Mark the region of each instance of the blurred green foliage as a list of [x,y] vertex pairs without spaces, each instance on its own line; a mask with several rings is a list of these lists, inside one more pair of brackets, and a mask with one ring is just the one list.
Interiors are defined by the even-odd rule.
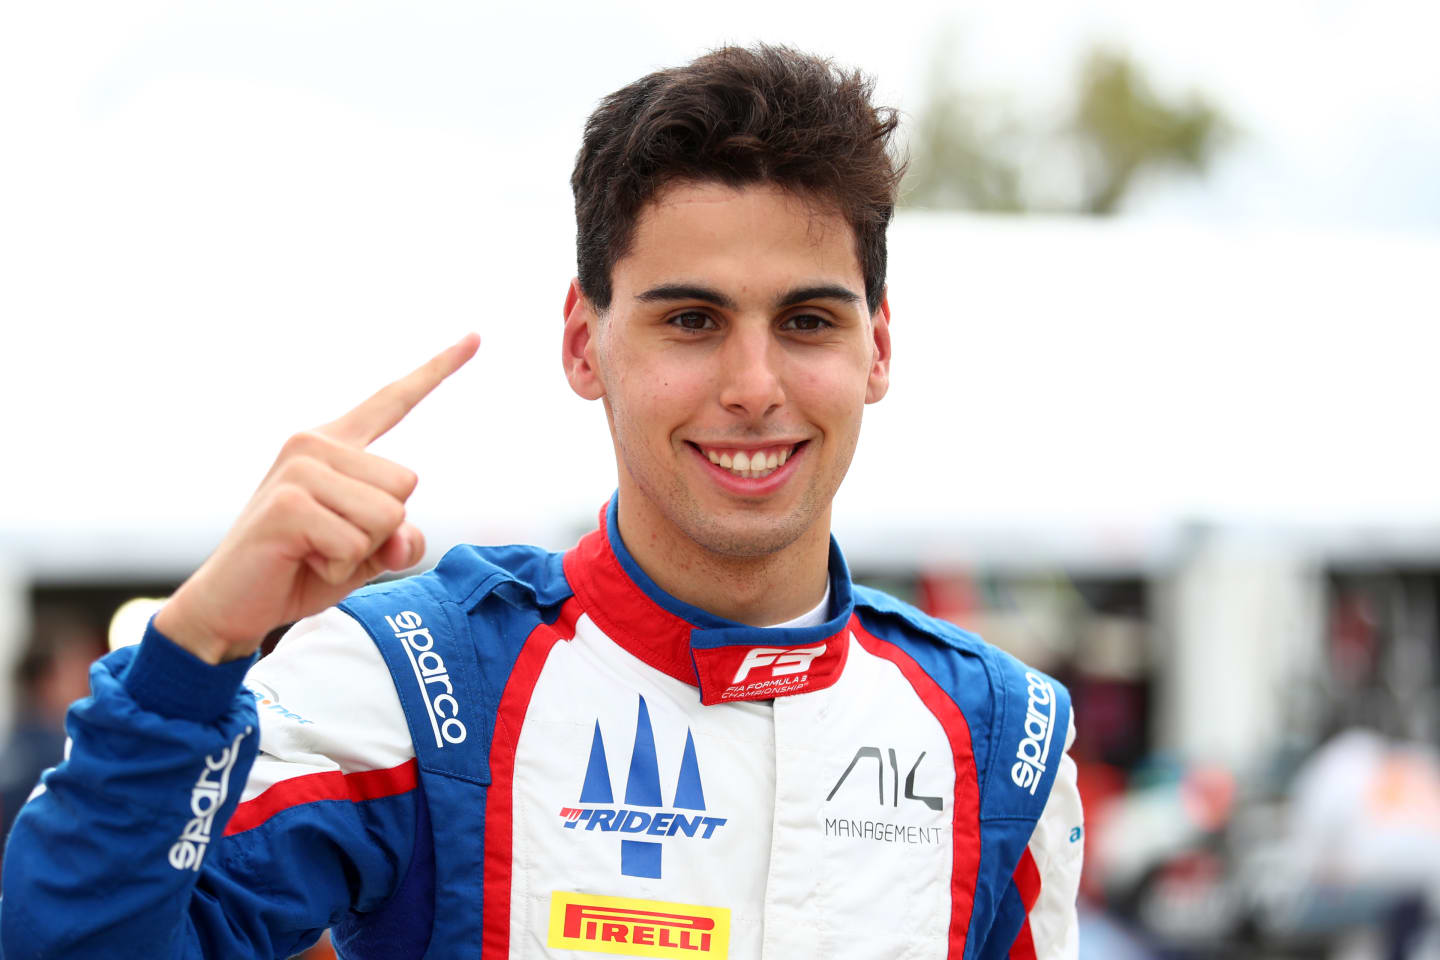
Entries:
[[1165,101],[1154,92],[1141,67],[1126,55],[1097,48],[1086,57],[1078,73],[1075,98],[1049,126],[1020,118],[1004,98],[966,92],[937,79],[929,103],[913,125],[910,146],[911,165],[902,192],[902,202],[909,206],[1003,212],[1065,212],[1104,215],[1116,213],[1141,174],[1167,168],[1201,176],[1234,130],[1215,106],[1196,93],[1177,101]]

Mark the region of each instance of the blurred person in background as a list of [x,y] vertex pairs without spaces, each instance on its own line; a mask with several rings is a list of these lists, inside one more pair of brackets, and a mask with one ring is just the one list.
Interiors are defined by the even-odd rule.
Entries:
[[1280,890],[1268,890],[1275,925],[1322,927],[1346,919],[1379,917],[1387,960],[1440,957],[1440,754],[1434,745],[1390,740],[1371,730],[1351,727],[1331,737],[1306,760],[1294,779],[1289,819],[1263,866],[1281,879]]
[[17,812],[39,782],[42,773],[62,760],[65,740],[64,717],[69,706],[89,692],[89,666],[107,651],[102,637],[89,625],[58,610],[37,611],[30,641],[16,669],[16,686],[19,693],[17,714],[9,739],[0,752],[0,856]]
[[[73,750],[21,814],[4,872],[5,956],[287,956],[331,927],[339,954],[352,957],[541,957],[556,951],[726,957],[1074,957],[1082,832],[1066,689],[974,636],[852,580],[830,532],[831,501],[851,462],[864,408],[888,391],[890,352],[885,239],[901,168],[888,147],[897,116],[873,105],[863,76],[785,48],[726,49],[641,79],[604,99],[588,121],[573,175],[579,271],[566,296],[560,355],[572,390],[605,406],[620,484],[595,529],[564,555],[529,547],[455,547],[430,574],[359,589],[379,574],[418,563],[425,541],[404,515],[417,476],[364,450],[477,351],[473,334],[331,423],[292,438],[225,540],[157,614],[138,649],[118,652],[96,671],[94,696],[71,711]],[[272,655],[251,666],[256,646],[270,629],[299,620]],[[477,415],[477,475],[493,466]]]

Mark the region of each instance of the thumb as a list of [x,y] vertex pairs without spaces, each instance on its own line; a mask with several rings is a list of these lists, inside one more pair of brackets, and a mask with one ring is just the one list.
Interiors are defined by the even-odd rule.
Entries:
[[426,543],[421,530],[406,522],[389,537],[377,552],[376,557],[383,565],[383,569],[402,570],[414,566],[424,558]]

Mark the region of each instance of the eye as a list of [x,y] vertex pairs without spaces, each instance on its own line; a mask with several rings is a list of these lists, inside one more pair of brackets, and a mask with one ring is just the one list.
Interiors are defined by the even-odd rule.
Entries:
[[805,332],[818,332],[834,325],[825,318],[816,314],[800,313],[786,318],[781,325],[783,329]]
[[708,314],[696,311],[687,311],[671,316],[667,322],[684,330],[691,331],[701,331],[717,329],[715,322]]

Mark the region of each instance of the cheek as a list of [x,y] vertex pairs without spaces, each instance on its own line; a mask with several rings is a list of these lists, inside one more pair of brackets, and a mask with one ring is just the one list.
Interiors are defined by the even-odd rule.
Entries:
[[607,396],[618,419],[624,421],[632,435],[645,434],[651,442],[666,443],[665,437],[684,423],[703,400],[705,393],[703,378],[686,375],[686,371],[657,361],[654,356],[637,355],[628,357],[616,357],[620,362],[610,369],[618,372],[606,378]]
[[809,409],[830,419],[844,419],[858,415],[863,405],[868,382],[868,368],[857,364],[849,357],[836,357],[833,363],[820,366],[802,367],[794,371],[790,381],[793,390]]
[[651,351],[628,358],[628,392],[639,402],[651,407],[672,408],[677,412],[690,408],[707,395],[710,386],[708,370],[693,357],[685,355],[684,351]]

